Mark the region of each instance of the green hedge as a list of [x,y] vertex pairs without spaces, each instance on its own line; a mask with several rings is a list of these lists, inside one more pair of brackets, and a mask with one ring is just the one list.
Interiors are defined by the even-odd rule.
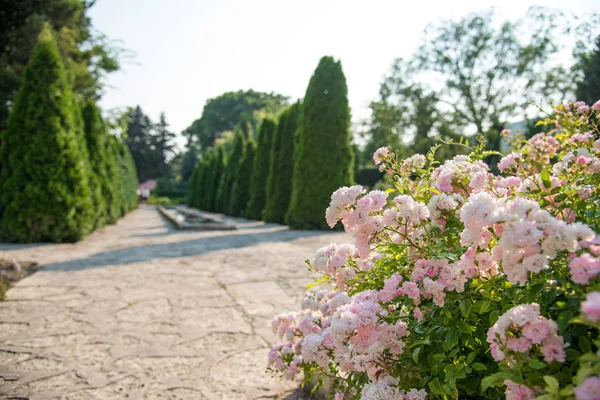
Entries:
[[298,116],[301,106],[299,102],[290,107],[281,114],[274,136],[271,154],[271,161],[268,181],[267,182],[267,200],[263,214],[263,219],[268,222],[283,223],[287,211],[289,207],[292,189],[292,182],[294,162],[294,147],[295,137],[298,125]]
[[262,219],[262,214],[267,199],[266,188],[269,172],[271,160],[271,151],[273,140],[273,136],[278,123],[272,117],[266,117],[262,122],[259,129],[258,143],[251,180],[250,197],[246,212],[246,218],[258,220]]
[[251,137],[246,143],[244,153],[237,172],[233,192],[232,215],[241,217],[245,216],[246,209],[249,201],[249,197],[251,189],[251,178],[254,165],[256,150],[256,145],[253,139]]
[[22,84],[10,116],[7,129],[2,135],[0,190],[0,202],[3,206],[0,230],[3,240],[23,242],[51,241],[56,242],[71,242],[79,240],[93,229],[96,219],[89,182],[90,175],[81,120],[54,37],[48,28],[41,33],[33,55],[24,72]]
[[340,187],[353,184],[353,153],[350,143],[350,112],[348,101],[346,80],[340,62],[330,57],[323,57],[310,80],[303,103],[302,120],[296,149],[291,202],[286,218],[286,223],[291,227],[297,229],[326,229],[325,211],[330,201],[331,194]]

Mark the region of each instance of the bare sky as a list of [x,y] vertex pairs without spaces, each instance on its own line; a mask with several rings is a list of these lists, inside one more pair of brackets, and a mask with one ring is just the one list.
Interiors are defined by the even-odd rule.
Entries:
[[277,92],[295,99],[303,97],[310,77],[322,55],[332,55],[341,60],[348,82],[350,103],[354,118],[368,115],[367,104],[377,96],[380,80],[396,57],[409,57],[415,48],[425,26],[441,18],[457,17],[494,6],[502,16],[515,19],[522,16],[530,5],[538,4],[573,11],[579,14],[600,10],[593,0],[545,0],[537,3],[529,0],[480,1],[468,0],[431,0],[427,1],[391,0],[98,0],[90,12],[94,27],[112,39],[120,39],[125,47],[136,53],[135,62],[123,65],[123,70],[110,75],[107,80],[109,86],[101,103],[104,108],[139,105],[155,121],[163,110],[173,131],[178,133],[200,117],[205,100],[228,91],[253,89],[258,91]]

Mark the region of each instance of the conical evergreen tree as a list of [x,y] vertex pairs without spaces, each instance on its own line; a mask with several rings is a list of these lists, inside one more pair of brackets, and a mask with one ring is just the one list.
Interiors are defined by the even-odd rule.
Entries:
[[135,162],[125,142],[120,141],[121,156],[123,160],[125,182],[124,189],[127,211],[130,211],[137,208],[139,199],[137,195],[138,180]]
[[266,203],[266,186],[269,173],[271,156],[271,151],[274,133],[278,123],[272,117],[266,117],[262,122],[259,129],[258,144],[251,181],[250,199],[248,205],[246,213],[246,218],[258,220],[262,219],[262,212]]
[[195,203],[198,191],[196,190],[195,183],[197,176],[199,172],[199,163],[194,169],[187,183],[187,189],[188,193],[187,198],[187,204],[189,207],[193,207]]
[[0,229],[4,240],[23,242],[51,241],[58,242],[79,240],[93,229],[95,216],[89,184],[89,160],[85,158],[86,153],[81,128],[81,120],[55,40],[49,28],[45,28],[41,33],[32,58],[24,72],[23,81],[8,123],[7,129],[2,135],[0,190],[0,202],[3,206]]
[[227,214],[231,214],[231,207],[232,191],[236,176],[237,171],[239,168],[239,164],[243,155],[245,140],[244,136],[241,130],[236,130],[236,134],[233,141],[233,146],[231,150],[231,153],[228,158],[228,163],[222,178],[217,197],[217,200],[219,207],[218,211]]
[[97,225],[116,222],[121,215],[119,202],[116,193],[118,189],[114,184],[109,175],[110,165],[110,158],[108,152],[107,133],[99,110],[93,101],[87,101],[82,108],[82,113],[86,140],[92,171],[94,173],[100,189],[100,197],[96,205],[97,217],[98,218]]
[[204,208],[203,207],[203,197],[205,192],[206,184],[206,177],[208,173],[208,162],[205,158],[200,160],[198,164],[197,171],[195,179],[193,183],[194,187],[194,198],[192,203],[192,207],[200,209]]
[[256,144],[252,138],[250,138],[245,145],[244,153],[237,172],[233,192],[232,211],[232,215],[242,217],[244,216],[250,196],[251,182],[251,177],[254,166],[256,151]]
[[350,185],[353,180],[353,154],[350,142],[350,113],[348,101],[346,80],[340,62],[336,62],[332,57],[323,57],[311,79],[303,102],[301,126],[295,156],[296,163],[294,167],[291,203],[286,218],[286,224],[295,229],[326,229],[325,211],[328,206],[332,192],[343,186]]
[[216,151],[216,154],[214,160],[214,174],[212,179],[209,183],[209,194],[210,198],[208,211],[218,212],[217,201],[217,194],[218,190],[222,177],[227,165],[227,159],[223,147],[219,146]]
[[268,222],[283,223],[287,211],[289,206],[292,188],[293,163],[294,145],[298,119],[298,113],[301,106],[299,102],[290,107],[282,113],[278,123],[273,142],[269,175],[267,183],[267,201],[263,215],[263,219]]
[[124,173],[124,169],[119,140],[116,136],[108,135],[107,140],[107,153],[110,160],[108,174],[112,183],[115,188],[115,197],[118,211],[121,217],[128,212],[127,201],[125,191],[126,179]]
[[203,173],[201,177],[198,177],[199,183],[200,192],[199,197],[199,203],[198,208],[204,210],[209,211],[210,197],[210,183],[214,179],[215,165],[214,160],[215,156],[213,153],[209,153],[204,160],[205,165]]

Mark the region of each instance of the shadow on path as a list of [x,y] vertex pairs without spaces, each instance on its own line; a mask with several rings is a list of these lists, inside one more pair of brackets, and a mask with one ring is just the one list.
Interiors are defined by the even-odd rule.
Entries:
[[241,233],[198,238],[171,243],[144,245],[97,253],[84,258],[46,265],[43,271],[62,270],[81,270],[141,262],[164,258],[174,258],[200,255],[215,251],[240,248],[267,242],[282,242],[295,240],[300,238],[334,234],[334,232],[290,230],[283,226],[271,224],[271,228],[281,227],[281,229],[263,232]]

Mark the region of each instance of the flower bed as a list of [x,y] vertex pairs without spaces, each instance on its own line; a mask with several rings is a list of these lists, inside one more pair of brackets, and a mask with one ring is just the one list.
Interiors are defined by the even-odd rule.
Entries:
[[332,228],[339,220],[354,239],[354,244],[334,244],[318,250],[308,267],[323,275],[316,283],[329,285],[329,290],[310,289],[302,303],[302,311],[280,315],[273,319],[273,329],[286,341],[269,352],[269,369],[286,378],[310,382],[325,376],[331,385],[330,396],[335,399],[533,399],[600,399],[600,366],[598,332],[600,325],[600,206],[600,135],[597,122],[600,112],[600,101],[591,107],[579,102],[557,106],[553,115],[541,123],[550,127],[549,131],[515,143],[518,150],[506,156],[497,164],[501,174],[494,174],[482,160],[491,154],[478,144],[468,156],[458,156],[439,166],[434,160],[435,150],[402,161],[386,147],[374,154],[376,165],[393,176],[393,190],[365,192],[361,186],[345,187],[335,191],[325,217]]

